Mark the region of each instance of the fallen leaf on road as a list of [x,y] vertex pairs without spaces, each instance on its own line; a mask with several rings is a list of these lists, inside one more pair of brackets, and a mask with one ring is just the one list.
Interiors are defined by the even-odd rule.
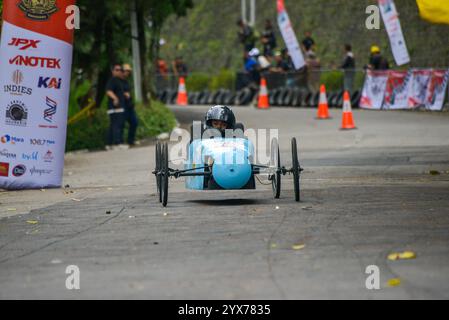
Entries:
[[34,224],[32,225],[37,224],[38,224],[38,221],[34,220],[27,220],[29,221],[25,221],[29,224]]
[[271,244],[270,248],[271,246],[271,249],[276,249],[277,248],[277,244],[273,244],[275,243]]
[[305,248],[305,245],[303,244],[295,244],[297,245],[293,245],[292,248],[294,250],[301,250]]
[[387,281],[388,286],[392,287],[399,286],[401,282],[402,281],[398,278],[395,278],[388,280],[388,283]]
[[404,251],[406,252],[398,253],[392,253],[388,255],[388,260],[394,261],[399,260],[415,259],[416,258],[416,254],[414,252],[410,251]]

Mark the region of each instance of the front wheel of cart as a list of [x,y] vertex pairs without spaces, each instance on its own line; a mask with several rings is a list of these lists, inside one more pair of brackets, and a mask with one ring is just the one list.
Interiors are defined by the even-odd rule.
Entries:
[[162,145],[161,170],[161,200],[163,207],[167,207],[168,197],[168,185],[169,181],[168,150],[168,145],[169,144],[165,143]]
[[160,142],[157,142],[156,147],[156,152],[155,150],[156,158],[156,164],[155,175],[156,179],[157,191],[159,202],[162,202],[161,185],[161,159],[162,155],[161,146]]
[[300,200],[300,178],[301,168],[298,159],[297,147],[297,143],[296,138],[293,138],[291,142],[292,146],[292,171],[294,183],[294,185],[295,201],[299,202]]

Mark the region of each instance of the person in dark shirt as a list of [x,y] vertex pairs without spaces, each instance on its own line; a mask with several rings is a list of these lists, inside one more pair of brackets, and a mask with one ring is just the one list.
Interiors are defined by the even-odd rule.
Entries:
[[388,70],[389,68],[389,64],[387,59],[382,56],[380,49],[378,46],[372,46],[371,49],[371,54],[369,63],[368,68],[372,70]]
[[355,71],[356,65],[354,56],[352,52],[352,46],[349,44],[345,44],[344,49],[345,53],[345,57],[343,62],[339,69],[344,69],[344,90],[348,91],[352,93],[355,75]]
[[176,77],[186,77],[188,73],[187,65],[184,63],[183,58],[184,57],[179,56],[174,60],[173,65],[173,73],[174,73]]
[[124,126],[126,122],[129,124],[128,137],[127,141],[130,147],[135,146],[135,140],[136,132],[138,125],[138,120],[137,115],[135,109],[134,102],[131,93],[131,88],[130,84],[128,80],[131,76],[132,70],[131,66],[128,64],[124,64],[123,67],[124,72],[123,73],[123,84],[125,99],[125,103]]
[[125,104],[125,97],[122,79],[123,75],[123,69],[121,64],[114,64],[111,69],[112,73],[112,78],[108,82],[106,86],[106,94],[108,97],[108,113],[110,120],[110,126],[108,138],[108,146],[117,145],[121,144],[122,140],[121,134],[124,120]]
[[272,57],[274,54],[274,50],[277,46],[276,36],[275,35],[273,26],[271,20],[267,19],[265,23],[265,29],[262,35],[261,42],[262,40],[263,48],[263,55],[267,57]]
[[255,43],[256,39],[255,38],[253,29],[241,19],[237,21],[237,26],[239,27],[238,34],[239,41],[241,42],[244,47],[244,51],[248,52],[255,47]]
[[305,37],[302,42],[303,48],[305,52],[309,51],[312,49],[313,51],[315,44],[315,42],[310,31],[306,31],[304,35],[305,35]]

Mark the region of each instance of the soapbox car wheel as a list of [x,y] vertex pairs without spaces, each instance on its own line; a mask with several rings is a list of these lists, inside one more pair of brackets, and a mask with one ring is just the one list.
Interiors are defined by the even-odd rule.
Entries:
[[161,161],[162,153],[161,146],[160,142],[157,142],[156,147],[155,158],[156,156],[156,162],[155,175],[156,179],[157,191],[159,202],[162,202],[161,185],[161,181],[162,181],[160,173],[161,169]]
[[168,186],[169,178],[170,172],[169,174],[168,157],[168,145],[169,144],[165,143],[162,145],[161,160],[161,167],[160,174],[161,180],[160,191],[161,189],[160,195],[162,204],[165,208],[167,206],[168,198]]
[[292,138],[291,142],[292,148],[292,170],[294,185],[295,201],[299,202],[300,200],[300,175],[302,170],[299,163],[298,158],[297,147],[297,143],[296,138]]
[[277,138],[273,138],[271,142],[271,147],[270,166],[271,168],[276,170],[273,174],[269,176],[270,181],[271,179],[272,185],[273,195],[275,199],[279,199],[281,190],[281,177],[280,166],[281,168],[280,159],[280,152]]

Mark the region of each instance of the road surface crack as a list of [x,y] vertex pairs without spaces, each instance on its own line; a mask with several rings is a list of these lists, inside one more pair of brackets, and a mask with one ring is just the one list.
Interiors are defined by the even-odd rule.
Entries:
[[[91,230],[102,226],[114,219],[118,217],[120,214],[124,212],[126,208],[122,207],[116,214],[108,218],[101,222],[90,227],[72,234],[65,237],[61,239],[56,240],[49,243],[36,249],[30,251],[21,255],[0,260],[0,264],[2,264],[12,260],[14,260],[26,257],[45,249],[56,244],[61,243],[65,241],[73,239],[78,236]],[[4,245],[2,248],[3,249]]]

